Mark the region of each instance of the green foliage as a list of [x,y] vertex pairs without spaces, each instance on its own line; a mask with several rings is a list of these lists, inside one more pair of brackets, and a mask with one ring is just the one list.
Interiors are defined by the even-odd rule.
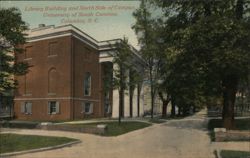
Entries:
[[162,53],[162,48],[161,46],[162,44],[160,36],[161,32],[159,30],[161,24],[161,20],[158,20],[154,19],[154,17],[151,12],[154,8],[154,6],[149,3],[149,0],[142,0],[140,6],[133,14],[136,20],[136,22],[132,27],[137,35],[140,46],[141,46],[140,53],[146,64],[145,71],[146,75],[146,79],[149,81],[151,97],[151,117],[153,117],[154,100],[159,87],[158,80],[159,82],[161,74],[160,72],[162,64],[164,59],[161,57]]
[[221,157],[224,158],[249,158],[250,154],[250,152],[246,151],[241,151],[227,150],[222,150],[220,153]]
[[[236,119],[235,122],[235,129],[238,130],[250,130],[250,123],[249,125],[250,119],[248,118],[244,118],[246,119]],[[221,119],[211,119],[210,121],[209,119],[208,126],[208,130],[212,131],[215,128],[221,128],[223,127],[223,123]]]
[[133,121],[135,122],[130,121],[132,122],[122,122],[122,124],[118,124],[117,122],[100,122],[96,123],[80,124],[76,126],[95,126],[96,128],[96,125],[101,124],[106,124],[107,126],[107,132],[103,135],[106,136],[117,136],[136,130],[141,129],[152,125],[150,123],[138,122]]
[[113,87],[113,65],[110,63],[102,63],[104,64],[103,69],[103,73],[104,71],[103,77],[102,79],[104,84],[103,87],[105,93],[109,92]]
[[114,46],[113,45],[114,51],[111,55],[113,56],[113,76],[112,87],[119,90],[119,123],[121,123],[121,117],[123,117],[124,113],[124,100],[125,90],[129,89],[130,90],[130,94],[132,94],[135,87],[139,82],[139,78],[140,78],[132,67],[133,65],[134,67],[133,58],[133,53],[127,39],[124,36],[124,39],[118,42],[116,42]]
[[113,74],[114,72],[113,79],[113,87],[117,89],[124,89],[124,90],[128,88],[128,79],[129,75],[127,73],[126,75],[126,70],[129,70],[131,66],[130,62],[128,61],[132,58],[131,53],[130,47],[126,38],[125,38],[121,41],[116,43],[114,47],[115,48],[115,52],[112,54],[113,58],[113,63],[114,67]]
[[26,73],[27,73],[28,64],[23,62],[21,62],[17,63],[15,57],[16,53],[20,53],[23,51],[20,47],[20,45],[25,43],[25,36],[24,31],[28,30],[27,29],[27,25],[23,20],[22,22],[21,14],[19,10],[15,8],[3,9],[5,8],[0,8],[0,62],[0,92],[2,95],[5,91],[9,91],[11,89],[15,88],[17,84],[13,76],[14,75],[22,75]]
[[136,85],[142,81],[142,76],[140,76],[138,72],[133,67],[135,63],[134,64],[132,60],[133,58],[133,53],[129,44],[128,45],[128,40],[129,39],[125,38],[124,39],[119,42],[118,42],[113,46],[115,50],[116,51],[112,54],[111,54],[113,57],[113,63],[114,67],[113,74],[114,72],[113,79],[113,84],[112,86],[117,89],[119,89],[122,87],[124,90],[129,88],[130,86],[130,89],[135,89]]
[[206,103],[212,97],[219,98],[225,90],[225,87],[231,86],[230,84],[237,86],[237,81],[246,79],[249,73],[250,62],[250,47],[249,43],[250,39],[249,6],[245,5],[250,2],[242,0],[216,1],[217,0],[207,1],[197,1],[193,0],[187,1],[175,0],[177,1],[151,1],[151,4],[157,6],[164,12],[164,16],[154,21],[161,21],[160,29],[160,38],[164,41],[162,46],[165,54],[165,62],[162,70],[164,83],[163,86],[166,87],[166,91],[172,95],[175,99],[177,104],[186,106],[193,105],[198,106]]
[[108,123],[108,127],[107,132],[105,135],[106,136],[116,136],[130,132],[136,130],[144,128],[149,126],[152,124],[140,122],[122,122],[122,124],[120,125],[116,122],[112,122],[114,123]]

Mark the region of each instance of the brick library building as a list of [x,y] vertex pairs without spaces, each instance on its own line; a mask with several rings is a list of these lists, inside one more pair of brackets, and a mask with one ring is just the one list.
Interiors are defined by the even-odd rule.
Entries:
[[[118,117],[119,109],[119,97],[117,89],[111,88],[104,90],[105,82],[104,78],[106,69],[115,69],[116,65],[113,62],[112,52],[117,50],[110,46],[120,40],[98,41],[74,26],[70,25],[57,26],[51,25],[47,26],[40,24],[38,28],[31,29],[27,33],[27,43],[21,47],[26,51],[16,56],[17,61],[26,61],[30,66],[27,74],[23,76],[16,76],[18,83],[18,87],[15,92],[14,107],[14,115],[17,119],[24,120],[68,120],[103,117]],[[135,88],[132,95],[126,94],[130,92],[127,90],[124,101],[124,117],[132,116],[135,117],[143,114],[143,84],[138,84]],[[133,57],[132,62],[134,71],[138,73],[143,73],[143,61],[137,53],[137,52],[131,45],[131,53]],[[110,75],[111,79],[113,74]]]

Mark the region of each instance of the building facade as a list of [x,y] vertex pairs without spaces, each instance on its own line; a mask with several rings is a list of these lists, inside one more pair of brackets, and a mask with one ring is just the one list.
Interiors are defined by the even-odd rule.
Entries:
[[[104,83],[105,69],[109,68],[113,69],[117,66],[112,63],[113,59],[111,54],[116,50],[110,46],[120,40],[105,41],[99,42],[72,25],[65,25],[56,27],[52,25],[50,26],[41,25],[37,28],[27,31],[27,43],[23,45],[24,53],[16,55],[17,61],[25,61],[31,66],[28,73],[23,76],[16,76],[19,85],[15,93],[14,114],[17,119],[26,120],[68,120],[81,119],[95,117],[118,117],[118,110],[119,104],[118,90],[111,88],[108,90],[104,90]],[[140,110],[139,116],[143,114],[143,90],[137,91],[133,96],[133,116],[138,116]],[[135,70],[139,73],[143,73],[143,62],[137,54],[136,50],[131,47],[131,52],[133,55],[133,63],[135,63]],[[130,109],[129,96],[125,95],[124,117],[129,116],[128,112]]]

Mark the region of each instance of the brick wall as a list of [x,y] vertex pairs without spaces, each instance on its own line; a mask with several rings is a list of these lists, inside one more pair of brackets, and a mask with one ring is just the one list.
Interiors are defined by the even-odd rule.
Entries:
[[[102,100],[102,81],[101,72],[102,68],[99,62],[99,56],[98,51],[85,44],[85,43],[71,36],[50,39],[27,43],[22,47],[27,50],[22,54],[18,54],[17,59],[19,61],[27,61],[31,66],[29,69],[29,73],[24,76],[20,76],[16,77],[19,84],[18,88],[15,93],[15,116],[17,119],[28,120],[58,120],[81,119],[87,117],[104,117],[104,110]],[[85,75],[87,72],[91,74],[91,96],[84,96],[83,82]],[[52,115],[48,114],[48,101],[58,101],[60,104],[60,113]],[[32,114],[25,114],[21,113],[21,105],[26,101],[32,102]],[[85,102],[89,102],[93,103],[93,114],[84,116],[82,104]]]
[[[71,93],[71,36],[66,36],[68,37],[63,37],[44,40],[28,43],[23,46],[24,49],[28,48],[26,52],[17,55],[17,61],[24,61],[28,62],[31,67],[29,69],[29,73],[24,76],[17,76],[16,78],[19,84],[17,89],[15,93],[15,116],[17,119],[32,120],[37,120],[35,119],[44,120],[64,120],[72,118],[71,117],[70,99]],[[48,114],[48,101],[58,101],[60,104],[60,113],[52,116]],[[21,113],[21,104],[26,101],[32,102],[32,115],[26,115]],[[51,43],[54,46],[50,47]],[[26,55],[28,50],[28,56]]]
[[[98,51],[88,46],[83,42],[75,38],[73,38],[73,57],[74,55],[73,62],[73,74],[72,74],[74,78],[73,81],[73,94],[74,98],[76,98],[74,101],[74,118],[95,117],[103,117],[102,105],[101,100],[101,80],[100,71],[99,56]],[[83,83],[86,73],[90,73],[91,75],[91,91],[90,96],[85,96],[84,93],[84,83]],[[93,114],[89,115],[84,115],[84,113],[82,113],[82,104],[85,102],[91,102],[93,105]]]

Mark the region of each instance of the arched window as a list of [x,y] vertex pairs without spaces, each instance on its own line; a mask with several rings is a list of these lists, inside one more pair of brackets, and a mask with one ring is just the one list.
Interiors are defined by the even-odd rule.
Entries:
[[84,79],[84,95],[86,96],[90,96],[91,92],[91,75],[88,71],[86,74],[85,72]]
[[48,73],[48,93],[51,94],[55,94],[56,92],[56,87],[57,77],[57,73],[55,68],[51,68]]

